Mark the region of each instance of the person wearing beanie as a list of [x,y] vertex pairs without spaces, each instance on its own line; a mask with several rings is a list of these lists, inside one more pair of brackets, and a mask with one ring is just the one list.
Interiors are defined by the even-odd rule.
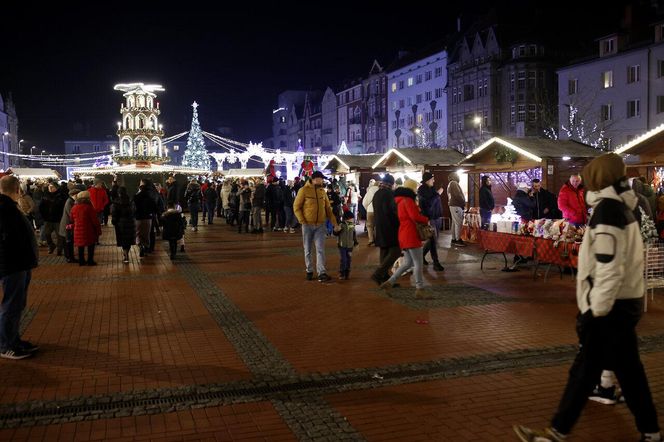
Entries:
[[455,172],[451,172],[448,176],[449,183],[447,188],[448,200],[448,205],[450,210],[452,221],[452,237],[451,244],[457,246],[464,246],[466,245],[460,236],[463,222],[463,214],[466,204],[465,197],[459,183],[460,179],[459,175]]
[[522,441],[560,441],[565,439],[578,419],[596,382],[607,365],[614,369],[623,389],[625,400],[635,419],[637,428],[642,434],[642,441],[662,441],[656,411],[638,348],[638,340],[635,328],[642,314],[644,290],[643,282],[644,252],[639,226],[633,214],[638,199],[627,183],[625,164],[619,155],[609,153],[596,158],[587,165],[582,172],[587,188],[586,201],[594,209],[579,252],[576,295],[578,308],[577,329],[580,347],[569,373],[568,382],[550,427],[541,432],[519,425],[514,426],[514,430]]
[[444,267],[440,264],[437,249],[437,242],[440,230],[442,226],[442,219],[443,213],[442,209],[441,196],[444,190],[441,186],[437,191],[434,187],[435,178],[431,172],[424,172],[422,179],[421,184],[417,190],[418,200],[421,212],[425,216],[429,218],[429,223],[433,229],[434,235],[425,244],[423,250],[423,264],[428,265],[424,257],[430,251],[434,270],[439,271],[443,271]]
[[391,277],[381,284],[380,288],[386,290],[391,289],[401,275],[411,268],[414,268],[415,285],[416,289],[415,294],[416,298],[421,299],[429,299],[424,290],[423,269],[422,241],[418,233],[417,227],[416,223],[428,224],[429,219],[421,214],[416,204],[416,191],[419,184],[415,181],[407,178],[404,182],[403,186],[398,188],[395,192],[395,200],[397,208],[399,223],[398,238],[400,246],[404,254],[403,264],[398,267]]
[[535,207],[535,203],[530,189],[526,183],[520,182],[517,186],[517,190],[513,199],[513,205],[517,214],[521,217],[522,222],[526,222],[532,220]]
[[322,172],[316,170],[298,192],[293,205],[294,212],[302,227],[303,245],[307,280],[313,280],[313,263],[311,253],[314,245],[316,249],[316,265],[319,282],[329,282],[332,278],[327,273],[325,265],[325,253],[326,221],[329,220],[332,224],[335,232],[339,229],[337,220],[334,215],[324,187],[324,176]]
[[337,243],[340,254],[340,261],[339,280],[345,280],[349,279],[352,255],[353,248],[358,245],[355,228],[354,215],[352,211],[345,211],[343,214],[342,220],[339,224],[339,229],[334,231],[334,235],[338,236],[338,240]]
[[388,272],[392,267],[401,254],[398,237],[399,222],[397,208],[394,196],[393,188],[395,184],[395,180],[393,176],[388,173],[382,176],[378,187],[372,199],[372,203],[374,214],[375,235],[374,240],[375,246],[380,248],[379,265],[370,278],[379,286],[389,278]]
[[[561,212],[564,219],[577,226],[586,224],[588,219],[587,216],[587,209],[584,197],[584,187],[582,183],[582,177],[578,174],[572,174],[569,179],[562,187],[558,195],[558,207]],[[585,177],[586,181],[590,177]]]

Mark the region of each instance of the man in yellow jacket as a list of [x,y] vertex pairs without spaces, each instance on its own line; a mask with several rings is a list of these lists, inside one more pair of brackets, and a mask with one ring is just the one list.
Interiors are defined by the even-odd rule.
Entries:
[[315,171],[311,178],[298,192],[293,205],[294,212],[302,227],[303,243],[307,280],[313,280],[313,265],[311,257],[312,243],[316,248],[316,264],[319,282],[326,282],[331,280],[326,271],[325,264],[325,246],[326,228],[325,224],[328,219],[334,226],[335,231],[339,230],[338,225],[323,185],[324,175],[319,171]]

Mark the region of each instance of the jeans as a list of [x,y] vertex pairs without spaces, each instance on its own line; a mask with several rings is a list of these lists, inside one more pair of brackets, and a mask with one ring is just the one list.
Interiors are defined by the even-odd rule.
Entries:
[[15,348],[18,343],[20,336],[20,319],[27,302],[27,294],[29,285],[31,278],[31,270],[13,273],[2,277],[3,295],[2,303],[0,305],[0,351],[4,351]]
[[197,203],[189,205],[191,224],[192,227],[197,227],[198,223],[198,213],[200,210],[200,205]]
[[439,234],[442,224],[442,218],[436,219],[429,219],[429,225],[433,228],[434,236],[427,241],[424,245],[423,250],[423,256],[430,252],[432,259],[434,263],[439,263],[439,259],[437,251],[437,242]]
[[380,263],[378,268],[373,272],[373,278],[382,282],[390,278],[388,272],[393,266],[395,261],[400,257],[401,251],[400,246],[394,246],[392,247],[380,247]]
[[215,211],[215,203],[213,202],[206,202],[206,206],[208,217],[208,224],[213,224],[213,222]]
[[285,217],[285,221],[284,228],[293,228],[294,214],[293,207],[291,206],[284,206]]
[[177,244],[178,240],[173,238],[168,240],[169,246],[169,253],[171,258],[173,258],[176,256],[177,248]]
[[492,211],[487,209],[480,209],[481,223],[481,228],[483,229],[487,229],[490,224]]
[[262,212],[263,208],[261,207],[256,206],[252,207],[252,230],[261,230],[262,228]]
[[[57,233],[59,229],[59,222],[45,222],[43,228],[45,239],[48,245],[50,251],[57,249],[58,254],[62,254],[63,245],[58,234]],[[52,235],[55,231],[57,243],[53,241]]]
[[249,231],[249,223],[250,213],[248,210],[244,210],[239,212],[238,217],[238,233],[242,233],[242,227],[244,224],[245,230],[247,234]]
[[152,219],[143,219],[141,220],[135,220],[136,232],[136,244],[140,246],[141,248],[148,249],[150,245],[150,235],[152,223]]
[[353,249],[344,247],[338,247],[340,254],[340,267],[339,271],[341,275],[348,275],[351,269],[352,253]]
[[403,263],[389,279],[391,284],[395,284],[399,277],[407,270],[414,266],[415,285],[417,289],[424,288],[423,277],[423,260],[422,247],[416,248],[404,249],[404,258]]
[[579,417],[595,384],[599,381],[603,368],[612,367],[623,391],[627,405],[635,418],[637,429],[642,433],[655,433],[659,431],[657,415],[644,369],[639,356],[638,341],[635,329],[640,314],[643,308],[642,304],[633,300],[617,300],[611,312],[605,317],[593,318],[590,311],[583,315],[579,314],[577,321],[577,332],[579,339],[580,349],[570,370],[567,384],[559,405],[558,410],[552,421],[552,426],[561,433],[568,434]]
[[463,222],[463,207],[451,206],[450,207],[452,222],[452,240],[460,240],[461,229]]
[[303,243],[306,273],[313,273],[313,265],[311,257],[311,253],[312,245],[315,245],[316,251],[316,266],[318,275],[326,274],[325,261],[325,241],[326,229],[325,224],[303,224],[302,229]]
[[353,213],[355,223],[357,220],[357,203],[349,203],[348,206],[350,211]]

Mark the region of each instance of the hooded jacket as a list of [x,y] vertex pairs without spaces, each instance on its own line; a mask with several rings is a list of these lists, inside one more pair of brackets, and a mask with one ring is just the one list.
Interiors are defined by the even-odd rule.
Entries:
[[422,214],[433,220],[439,219],[443,216],[441,200],[440,196],[436,190],[432,187],[424,183],[419,186],[417,192],[418,200]]
[[416,223],[428,224],[429,219],[421,214],[415,202],[416,194],[410,189],[403,187],[399,187],[395,192],[395,200],[397,207],[399,222],[399,230],[398,232],[399,244],[402,249],[418,248],[422,246],[422,241],[419,236],[416,226]]
[[449,174],[449,181],[447,189],[448,197],[448,205],[451,207],[458,207],[465,208],[465,197],[461,188],[459,184],[460,179],[457,173],[453,172],[454,173]]
[[298,220],[302,224],[317,225],[325,223],[328,218],[335,227],[337,224],[337,220],[333,213],[330,203],[325,190],[323,186],[318,187],[313,185],[312,180],[308,180],[307,182],[298,192],[293,205],[294,212]]
[[[616,300],[629,300],[639,304],[644,292],[643,278],[644,260],[643,243],[638,224],[632,212],[637,204],[637,197],[632,190],[624,190],[610,185],[598,191],[589,191],[586,195],[587,203],[594,208],[579,253],[579,265],[577,279],[577,302],[580,312],[585,313],[590,309],[594,317],[605,316],[613,309]],[[631,307],[630,311],[640,310]]]

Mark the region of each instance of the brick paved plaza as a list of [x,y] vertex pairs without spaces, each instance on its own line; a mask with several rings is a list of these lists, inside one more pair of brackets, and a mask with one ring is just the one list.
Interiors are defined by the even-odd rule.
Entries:
[[[34,274],[23,324],[25,338],[42,346],[36,357],[21,361],[1,360],[0,440],[367,440],[516,441],[510,427],[516,422],[540,427],[547,424],[560,396],[575,349],[574,319],[576,312],[573,279],[568,275],[534,279],[531,270],[503,274],[498,257],[489,257],[483,273],[479,271],[480,248],[449,249],[449,235],[440,237],[445,273],[424,272],[434,300],[416,300],[407,281],[387,295],[368,280],[379,250],[366,246],[366,236],[361,236],[350,280],[325,284],[305,281],[300,235],[280,232],[242,236],[219,222],[213,226],[202,226],[197,233],[187,232],[187,252],[171,262],[160,244],[157,253],[140,261],[134,251],[131,265],[123,265],[111,227],[104,227],[95,267],[78,267],[41,249],[41,264]],[[664,308],[664,298],[656,296],[639,327],[643,356],[657,407],[664,411]],[[607,406],[589,403],[571,440],[630,441],[639,437],[626,405]],[[335,277],[339,259],[334,240],[328,239],[328,269]]]

